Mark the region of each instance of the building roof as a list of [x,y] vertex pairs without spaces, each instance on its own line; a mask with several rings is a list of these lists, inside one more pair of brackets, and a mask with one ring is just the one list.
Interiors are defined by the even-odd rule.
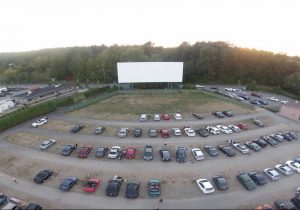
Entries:
[[282,107],[286,107],[291,108],[300,109],[300,102],[297,101],[294,103],[283,104]]
[[27,92],[16,95],[13,97],[22,98],[28,98],[28,99],[37,97],[42,96],[46,94],[48,94],[52,92],[57,91],[61,89],[62,89],[62,87],[48,86],[49,87],[44,87],[33,90],[32,90],[30,94],[27,93],[30,91],[27,91]]

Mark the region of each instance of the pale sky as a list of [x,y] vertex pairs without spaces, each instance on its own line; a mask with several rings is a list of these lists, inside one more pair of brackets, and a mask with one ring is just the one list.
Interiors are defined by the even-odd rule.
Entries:
[[100,45],[104,44],[109,46],[114,44],[123,45],[143,44],[149,41],[155,42],[155,46],[175,47],[186,41],[192,44],[198,41],[225,41],[238,46],[266,50],[300,56],[300,0],[294,0],[160,0],[0,0],[0,52],[22,51],[35,50],[45,48],[80,46]]

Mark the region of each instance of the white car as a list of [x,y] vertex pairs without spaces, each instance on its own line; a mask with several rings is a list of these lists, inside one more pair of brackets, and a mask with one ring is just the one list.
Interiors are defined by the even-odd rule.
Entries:
[[160,121],[160,115],[158,114],[154,114],[154,118],[153,116],[154,121]]
[[228,126],[233,132],[237,133],[241,131],[240,128],[234,125],[230,125]]
[[276,181],[276,180],[280,179],[280,175],[279,174],[275,169],[267,168],[264,170],[264,172],[272,181]]
[[215,135],[220,134],[220,130],[218,128],[210,126],[207,126],[206,130],[211,133]]
[[181,136],[182,134],[181,135],[181,130],[178,128],[172,128],[172,133],[173,131],[174,136]]
[[46,118],[42,118],[38,120],[33,123],[32,122],[32,127],[36,127],[35,128],[45,124],[47,123],[47,119]]
[[225,88],[226,91],[233,91],[233,89],[231,88]]
[[140,120],[141,122],[145,122],[147,119],[147,115],[145,114],[141,114],[140,116]]
[[180,113],[174,113],[174,118],[177,120],[182,120],[182,117]]
[[205,194],[213,193],[214,191],[214,189],[210,182],[206,179],[200,179],[196,180],[196,182],[201,191]]
[[129,129],[127,128],[120,128],[119,133],[118,131],[118,136],[122,138],[125,138],[127,135],[129,131]]
[[286,175],[291,175],[292,173],[292,169],[286,165],[284,164],[285,165],[281,164],[276,164],[278,165],[275,165],[276,170],[278,171],[284,175],[288,176]]
[[280,102],[284,104],[286,104],[290,101],[285,100],[281,100]]
[[191,137],[195,137],[195,132],[192,128],[188,127],[187,127],[185,128],[184,129],[184,130],[187,136]]
[[115,159],[119,157],[121,151],[121,147],[119,146],[115,146],[111,147],[111,148],[108,154],[108,158]]
[[191,151],[196,161],[197,160],[203,160],[204,159],[204,155],[202,151],[198,148],[193,148]]
[[266,99],[269,99],[267,100],[276,101],[276,103],[279,99],[274,97],[270,97]]
[[56,140],[52,139],[48,139],[50,140],[47,140],[41,143],[40,145],[40,149],[42,150],[46,150],[47,149],[52,145],[56,143]]
[[234,132],[226,126],[222,125],[217,125],[216,128],[217,128],[222,132],[226,134],[231,134]]
[[238,143],[234,143],[232,144],[234,148],[235,148],[240,152],[243,154],[249,154],[250,152],[250,151],[244,144]]
[[298,173],[300,173],[300,163],[299,163],[295,161],[289,160],[285,162],[287,163],[286,164],[292,169]]

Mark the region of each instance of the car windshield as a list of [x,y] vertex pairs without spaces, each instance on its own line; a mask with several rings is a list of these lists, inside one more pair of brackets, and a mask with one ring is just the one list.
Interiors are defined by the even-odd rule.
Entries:
[[113,155],[117,154],[117,152],[115,151],[110,151],[110,154]]

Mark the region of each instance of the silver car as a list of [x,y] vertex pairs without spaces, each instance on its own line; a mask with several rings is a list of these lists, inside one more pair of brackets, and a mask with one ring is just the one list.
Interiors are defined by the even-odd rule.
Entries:
[[275,165],[276,170],[278,171],[284,175],[285,175],[287,176],[292,174],[292,169],[286,165],[280,164],[276,164],[278,165]]
[[45,141],[40,144],[40,149],[42,150],[46,150],[47,149],[52,145],[56,143],[56,140],[52,139],[48,139],[50,140]]
[[280,175],[279,174],[275,169],[267,168],[264,170],[264,172],[272,181],[276,181],[276,180],[280,179]]

